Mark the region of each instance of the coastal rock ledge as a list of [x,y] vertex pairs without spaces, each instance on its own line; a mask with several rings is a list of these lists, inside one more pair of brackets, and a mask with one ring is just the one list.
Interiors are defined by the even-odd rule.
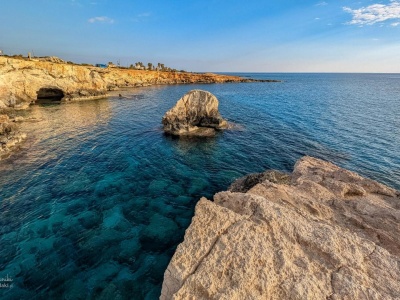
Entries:
[[16,123],[20,120],[21,117],[18,117],[11,119],[6,114],[0,114],[0,160],[6,157],[8,157],[11,150],[13,148],[20,143],[26,138],[26,134],[21,132],[20,132],[19,128]]
[[213,202],[203,198],[198,202],[191,225],[186,231],[184,240],[178,247],[164,275],[161,299],[400,299],[400,193],[393,189],[327,162],[309,157],[304,157],[296,163],[292,174],[280,174],[276,172],[268,172],[241,179],[232,186],[232,190],[215,194]]
[[218,110],[219,103],[216,97],[208,91],[198,90],[192,90],[178,100],[176,104],[173,108],[166,112],[162,120],[163,128],[166,133],[178,136],[211,136],[215,135],[216,130],[224,129],[228,127],[227,121],[222,118]]

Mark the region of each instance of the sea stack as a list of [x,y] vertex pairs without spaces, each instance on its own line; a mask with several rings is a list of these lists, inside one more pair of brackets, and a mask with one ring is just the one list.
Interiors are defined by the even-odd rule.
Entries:
[[400,299],[400,192],[325,161],[310,157],[304,157],[297,162],[292,173],[267,172],[242,178],[233,183],[228,191],[217,193],[212,202],[203,197],[197,204],[192,222],[186,231],[184,240],[177,248],[164,276],[161,300],[174,299],[374,299]]
[[211,92],[200,90],[192,90],[178,100],[176,104],[173,108],[166,112],[162,120],[163,128],[166,133],[178,136],[214,136],[217,130],[225,129],[228,125],[227,121],[222,118],[218,110],[219,101]]

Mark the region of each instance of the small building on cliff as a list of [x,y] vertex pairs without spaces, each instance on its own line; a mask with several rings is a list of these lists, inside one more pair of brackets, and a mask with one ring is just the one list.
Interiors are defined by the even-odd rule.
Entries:
[[107,68],[107,65],[105,64],[97,64],[94,66],[101,68]]

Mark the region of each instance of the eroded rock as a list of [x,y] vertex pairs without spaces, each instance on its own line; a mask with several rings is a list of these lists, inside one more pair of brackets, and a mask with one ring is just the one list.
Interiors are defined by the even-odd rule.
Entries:
[[10,119],[7,115],[3,114],[4,115],[0,115],[0,161],[2,157],[6,157],[9,153],[11,149],[26,138],[26,134],[19,131],[19,128],[15,122],[17,121],[16,118],[14,120]]
[[201,90],[192,90],[182,97],[173,108],[166,112],[162,120],[163,128],[166,133],[179,136],[211,136],[215,135],[216,130],[224,129],[228,127],[228,122],[221,117],[218,108],[219,102],[215,96],[209,92]]
[[247,175],[236,180],[232,183],[228,190],[232,192],[240,192],[244,193],[246,192],[256,185],[263,182],[267,180],[273,183],[290,183],[290,178],[289,174],[273,170],[269,170],[262,173],[255,173]]
[[252,176],[250,185],[243,185],[245,178],[236,183],[236,187],[248,189],[247,192],[221,192],[216,194],[213,202],[203,198],[198,202],[192,222],[185,234],[184,240],[178,247],[165,273],[161,299],[400,299],[400,195],[398,191],[324,161],[309,157],[304,157],[296,163],[293,173],[286,177],[275,174]]

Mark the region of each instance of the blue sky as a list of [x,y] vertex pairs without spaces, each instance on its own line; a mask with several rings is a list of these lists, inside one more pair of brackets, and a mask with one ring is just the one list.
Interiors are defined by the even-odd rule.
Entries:
[[343,0],[330,1],[252,0],[190,0],[147,0],[124,1],[120,0],[2,0],[0,15],[0,49],[7,54],[25,54],[32,51],[37,56],[51,55],[81,63],[103,63],[120,61],[123,66],[139,61],[156,63],[160,62],[172,67],[189,71],[258,72],[400,72],[400,0],[351,1]]

